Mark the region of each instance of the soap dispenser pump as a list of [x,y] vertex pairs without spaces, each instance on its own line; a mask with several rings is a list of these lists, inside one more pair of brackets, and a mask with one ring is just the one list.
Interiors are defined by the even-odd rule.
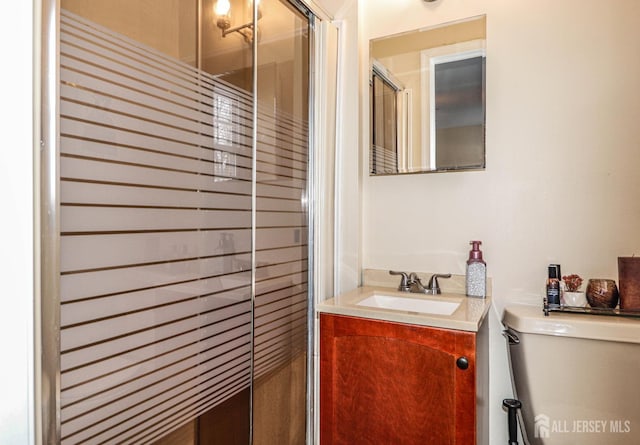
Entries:
[[479,247],[483,243],[480,241],[471,241],[472,248],[469,254],[469,259],[467,260],[466,273],[466,295],[472,297],[477,297],[486,298],[486,264],[483,258],[483,254]]

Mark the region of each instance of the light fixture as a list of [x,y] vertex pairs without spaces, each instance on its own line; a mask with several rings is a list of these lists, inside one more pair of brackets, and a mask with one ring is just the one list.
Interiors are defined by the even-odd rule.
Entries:
[[[222,38],[234,32],[237,32],[243,36],[244,40],[248,43],[252,43],[254,34],[255,34],[253,21],[235,27],[231,27],[231,5],[230,0],[217,0],[214,5],[214,12],[216,19],[216,26],[222,30]],[[261,19],[261,9],[259,4],[259,0],[256,0],[256,4],[258,9],[257,18]],[[248,6],[251,11],[253,7],[253,0],[248,0]]]

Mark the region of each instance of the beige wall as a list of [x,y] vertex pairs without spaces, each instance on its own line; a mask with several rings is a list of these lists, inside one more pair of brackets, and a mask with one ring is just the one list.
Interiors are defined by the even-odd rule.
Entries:
[[194,65],[195,61],[196,35],[196,0],[191,0],[61,0],[61,7],[117,32],[150,46],[164,53]]
[[421,28],[415,32],[403,33],[398,35],[394,35],[380,39],[371,41],[370,50],[377,58],[391,58],[398,54],[400,51],[416,53],[427,49],[452,45],[473,40],[482,40],[486,39],[486,17],[479,17],[471,20],[467,20],[450,23],[445,26],[438,26],[426,29]]
[[[577,273],[585,277],[617,277],[617,255],[640,254],[640,125],[636,124],[640,113],[640,58],[640,3],[635,0],[619,0],[614,6],[593,0],[534,1],[474,0],[442,0],[432,3],[389,0],[359,0],[361,66],[360,85],[362,111],[360,115],[362,194],[362,268],[367,268],[464,273],[469,239],[482,239],[489,275],[493,277],[494,310],[491,315],[491,443],[506,442],[506,415],[500,408],[501,399],[510,395],[505,345],[500,335],[499,317],[504,305],[515,302],[541,303],[546,267],[549,262],[561,262],[564,273]],[[486,171],[378,177],[368,177],[368,96],[366,86],[368,39],[481,14],[487,14],[487,166]]]

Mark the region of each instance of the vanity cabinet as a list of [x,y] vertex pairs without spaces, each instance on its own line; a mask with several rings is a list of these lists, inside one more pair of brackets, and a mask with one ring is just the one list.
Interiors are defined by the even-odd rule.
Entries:
[[477,364],[478,358],[486,353],[486,335],[476,332],[453,330],[333,314],[321,313],[320,319],[320,445],[388,444],[417,445],[469,445],[485,443],[486,418],[482,407],[488,385],[487,357],[482,358],[481,368]]

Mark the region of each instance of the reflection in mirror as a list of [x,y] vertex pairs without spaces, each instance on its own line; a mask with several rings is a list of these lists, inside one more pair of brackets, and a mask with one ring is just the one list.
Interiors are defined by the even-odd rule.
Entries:
[[485,16],[372,40],[370,44],[371,66],[370,79],[371,101],[371,142],[369,167],[371,175],[484,169],[485,163]]

